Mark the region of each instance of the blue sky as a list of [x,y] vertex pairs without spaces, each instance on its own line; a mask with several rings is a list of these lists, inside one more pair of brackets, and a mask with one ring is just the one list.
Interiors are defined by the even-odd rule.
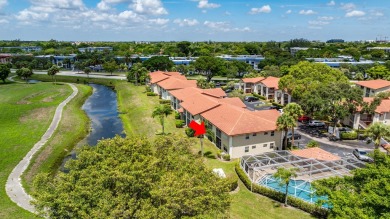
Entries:
[[390,8],[390,0],[356,0],[348,1],[326,0],[183,0],[0,0],[0,40],[7,40],[17,39],[26,40],[47,40],[51,39],[73,41],[176,41],[180,40],[197,41],[211,40],[216,41],[267,41],[274,40],[279,41],[300,38],[325,41],[334,38],[340,38],[348,41],[359,40],[372,40],[378,38],[390,37],[390,22],[389,18]]

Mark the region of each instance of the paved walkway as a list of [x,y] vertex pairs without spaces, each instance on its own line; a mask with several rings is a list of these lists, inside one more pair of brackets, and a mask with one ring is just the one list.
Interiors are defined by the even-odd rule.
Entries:
[[67,84],[72,88],[73,92],[68,98],[61,103],[59,105],[56,109],[53,119],[49,127],[46,132],[42,137],[19,163],[13,170],[9,176],[6,183],[6,192],[10,199],[18,205],[24,209],[29,211],[33,213],[36,213],[34,206],[30,204],[32,197],[28,194],[26,192],[23,187],[21,183],[21,176],[26,169],[30,163],[31,159],[36,152],[43,146],[52,135],[58,126],[62,116],[62,112],[65,105],[69,102],[77,95],[78,91],[77,87],[72,84]]
[[[108,75],[108,73],[96,73],[94,72],[89,74],[89,76],[86,74],[81,72],[69,71],[61,71],[55,75],[60,76],[71,76],[75,77],[92,78],[109,79],[120,80],[127,80],[126,76],[120,75]],[[34,70],[34,74],[38,74],[47,75],[47,71]],[[10,71],[15,72],[14,68]]]

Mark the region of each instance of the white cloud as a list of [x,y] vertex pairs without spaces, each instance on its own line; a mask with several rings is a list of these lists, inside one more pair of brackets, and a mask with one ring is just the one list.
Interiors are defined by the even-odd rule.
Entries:
[[325,25],[326,25],[330,23],[331,22],[325,21],[321,21],[316,20],[312,21],[308,21],[308,23],[311,25],[322,25],[320,26]]
[[353,3],[341,3],[341,9],[348,11],[351,11],[355,9],[356,7],[357,6]]
[[365,15],[366,13],[364,11],[354,10],[352,11],[351,11],[347,13],[346,13],[345,17],[361,17]]
[[292,12],[292,10],[288,10],[284,13],[289,14],[293,13]]
[[0,19],[0,24],[4,24],[9,23],[9,21],[5,19]]
[[249,13],[250,14],[266,13],[270,13],[272,9],[271,8],[269,5],[265,5],[260,8],[251,8],[251,9]]
[[164,25],[168,23],[169,21],[169,19],[166,19],[159,18],[155,19],[149,19],[149,22],[153,24],[162,25]]
[[334,17],[330,16],[322,16],[318,17],[318,20],[327,21],[335,20],[334,19]]
[[299,14],[304,15],[312,15],[318,13],[310,9],[309,10],[305,10],[307,11],[303,10],[299,11]]
[[176,19],[172,22],[179,25],[180,26],[194,26],[198,24],[199,24],[198,20],[194,19]]
[[97,4],[97,8],[100,10],[107,10],[111,9],[110,5],[106,2],[104,1],[102,1]]
[[208,27],[217,31],[228,32],[248,32],[252,30],[248,27],[240,28],[231,28],[229,23],[227,22],[219,22],[205,21],[203,24]]
[[6,0],[0,0],[0,9],[9,3],[6,2],[8,1]]
[[17,20],[21,21],[25,23],[31,23],[35,21],[39,21],[46,20],[49,16],[49,14],[47,13],[39,13],[31,11],[27,9],[25,9],[21,11],[15,16]]
[[335,1],[331,0],[333,1],[328,2],[327,4],[328,6],[332,6],[336,5]]
[[226,16],[230,16],[232,14],[228,11],[224,11],[226,12],[224,13]]
[[221,6],[220,4],[213,3],[209,3],[208,0],[199,0],[198,6],[196,7],[203,9],[213,8],[217,8]]
[[133,3],[132,8],[133,8],[135,12],[139,13],[144,14],[161,15],[168,14],[167,10],[163,7],[161,0],[133,0]]

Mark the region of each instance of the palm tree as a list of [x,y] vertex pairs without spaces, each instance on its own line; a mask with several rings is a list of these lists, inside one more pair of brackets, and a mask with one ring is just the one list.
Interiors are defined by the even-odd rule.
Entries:
[[294,128],[295,128],[297,123],[296,122],[298,119],[300,117],[304,115],[304,113],[300,105],[296,103],[288,103],[283,109],[283,113],[292,117],[295,121],[295,125],[292,128],[292,140],[291,144],[294,145]]
[[287,135],[288,129],[292,127],[292,128],[296,126],[296,122],[293,117],[286,114],[282,114],[277,120],[277,129],[280,130],[284,131],[283,145],[283,149],[286,149],[287,143]]
[[366,135],[374,140],[375,148],[375,149],[379,149],[380,141],[381,143],[381,138],[384,136],[390,136],[390,125],[385,125],[384,123],[378,122],[376,122],[372,124],[366,129]]
[[162,134],[164,134],[164,118],[171,114],[172,112],[172,108],[171,110],[170,105],[162,104],[156,107],[155,108],[152,114],[152,116],[153,118],[157,116],[160,120],[160,124],[162,125]]
[[145,67],[142,66],[142,63],[135,63],[131,68],[128,74],[128,81],[133,78],[135,79],[135,85],[138,85],[138,82],[139,80],[142,81],[146,79],[148,71]]
[[284,184],[286,188],[285,193],[285,206],[288,206],[287,202],[288,196],[288,188],[290,181],[291,178],[296,177],[297,177],[297,169],[293,168],[289,169],[282,168],[278,168],[276,173],[272,176],[280,179],[279,183],[282,187]]
[[87,67],[85,67],[83,71],[84,71],[85,74],[87,74],[87,78],[89,78],[89,75],[91,71],[91,68]]

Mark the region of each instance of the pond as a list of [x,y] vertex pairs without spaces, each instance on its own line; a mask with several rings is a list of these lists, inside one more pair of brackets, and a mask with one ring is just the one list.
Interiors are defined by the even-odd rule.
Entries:
[[[83,105],[82,108],[88,116],[91,122],[91,128],[90,132],[86,138],[78,144],[78,146],[87,144],[91,146],[95,146],[99,140],[103,139],[112,138],[118,135],[125,138],[125,134],[123,132],[123,125],[121,120],[119,116],[117,100],[117,95],[114,90],[106,86],[102,85],[94,84],[89,84],[93,89],[93,93],[86,101]],[[74,150],[73,150],[70,155],[64,159],[60,168],[61,171],[68,172],[64,167],[67,160],[76,158],[76,154]]]

